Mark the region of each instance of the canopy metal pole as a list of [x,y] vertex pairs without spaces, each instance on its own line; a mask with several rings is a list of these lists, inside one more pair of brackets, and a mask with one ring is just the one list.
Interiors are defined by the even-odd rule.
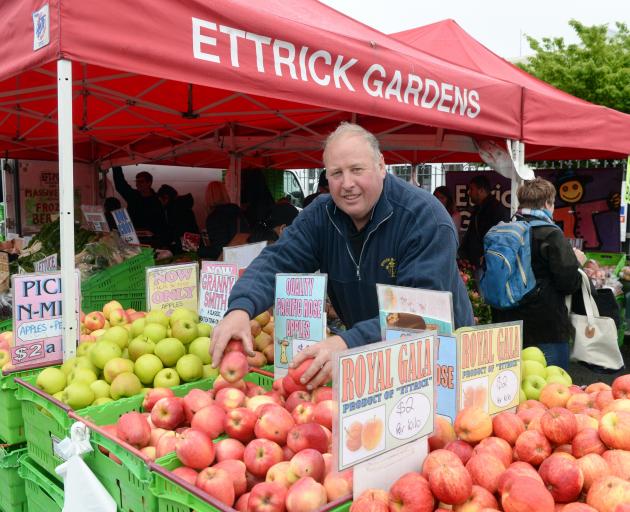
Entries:
[[73,172],[72,80],[72,62],[62,59],[57,62],[58,128],[59,158],[59,194],[60,216],[60,259],[62,295],[63,349],[64,361],[76,355],[77,326],[77,318],[79,313],[76,308],[75,266],[74,243],[74,195]]

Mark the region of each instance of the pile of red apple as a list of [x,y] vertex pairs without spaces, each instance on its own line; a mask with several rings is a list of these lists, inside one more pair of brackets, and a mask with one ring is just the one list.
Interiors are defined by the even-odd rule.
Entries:
[[174,396],[170,389],[154,389],[148,392],[143,403],[145,413],[131,412],[124,414],[116,424],[103,427],[112,435],[138,449],[151,461],[174,451],[182,466],[172,470],[174,474],[199,488],[213,498],[240,511],[265,512],[308,512],[322,507],[331,501],[350,496],[352,492],[352,471],[337,473],[331,469],[331,437],[333,405],[331,388],[323,387],[309,393],[299,380],[312,361],[307,359],[298,369],[292,369],[287,377],[275,381],[271,391],[243,379],[248,371],[247,360],[242,352],[234,351],[225,354],[220,366],[220,375],[209,392],[194,388],[183,398]]
[[451,510],[461,512],[630,512],[630,374],[616,379],[611,387],[602,383],[592,384],[584,390],[577,386],[568,387],[559,383],[548,384],[541,393],[539,401],[529,400],[519,405],[516,412],[503,412],[492,418],[479,408],[468,408],[460,411],[453,427],[445,418],[437,417],[435,433],[429,440],[430,453],[424,461],[421,473],[409,473],[403,476],[388,491],[371,489],[362,494],[352,505],[351,512],[429,512]]

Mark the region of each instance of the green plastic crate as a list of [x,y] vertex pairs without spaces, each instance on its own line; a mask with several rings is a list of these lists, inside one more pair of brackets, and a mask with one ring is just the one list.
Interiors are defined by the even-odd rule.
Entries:
[[621,273],[622,268],[626,265],[626,254],[624,253],[591,252],[585,252],[586,258],[594,260],[602,266],[607,266],[614,267],[614,275],[617,276]]
[[12,322],[12,318],[10,318],[0,322],[0,333],[12,330],[13,327]]
[[27,512],[61,512],[64,504],[64,492],[62,487],[56,482],[49,478],[41,468],[27,456],[22,456],[19,462],[18,473],[24,481],[26,496],[28,505]]
[[82,292],[81,301],[82,309],[86,314],[92,311],[98,311],[102,310],[103,306],[115,298],[125,309],[132,308],[138,311],[143,311],[146,307],[146,291],[144,287],[141,289],[132,289],[124,291],[120,290],[115,292],[107,291],[90,291]]
[[38,374],[41,369],[32,369],[4,374],[0,371],[0,440],[5,443],[10,444],[16,444],[25,442],[25,430],[21,406],[21,404],[16,397],[17,384],[13,381],[17,377],[25,377]]
[[115,265],[96,274],[82,284],[82,294],[87,294],[91,292],[108,292],[112,297],[123,291],[144,289],[146,281],[146,267],[154,265],[153,249],[143,248],[140,253],[117,265]]
[[26,453],[26,449],[21,445],[16,447],[0,446],[0,510],[4,512],[28,512],[27,505],[24,480],[18,475],[19,461],[20,457]]

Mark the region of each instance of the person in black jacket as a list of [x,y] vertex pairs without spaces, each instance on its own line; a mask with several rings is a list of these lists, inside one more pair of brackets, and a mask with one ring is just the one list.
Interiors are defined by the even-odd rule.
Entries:
[[176,189],[169,185],[164,184],[158,190],[157,195],[164,209],[169,235],[174,248],[177,252],[181,252],[181,239],[185,232],[196,234],[199,233],[198,227],[193,210],[194,200],[192,194],[179,195]]
[[518,189],[517,196],[519,204],[517,219],[525,221],[535,219],[549,221],[550,227],[534,225],[531,229],[531,266],[537,282],[535,289],[528,293],[517,307],[509,310],[493,310],[493,321],[499,322],[523,320],[523,347],[536,346],[542,350],[549,365],[559,366],[567,370],[569,363],[569,340],[573,334],[573,330],[565,303],[565,296],[575,293],[581,288],[580,264],[572,248],[560,229],[551,226],[556,192],[552,183],[539,177],[533,180],[524,182]]
[[471,215],[466,233],[464,235],[459,251],[459,257],[470,262],[476,270],[480,267],[483,254],[483,239],[488,230],[501,221],[509,222],[510,212],[491,193],[491,186],[487,177],[479,174],[471,180],[468,186],[468,194],[471,201],[475,206]]

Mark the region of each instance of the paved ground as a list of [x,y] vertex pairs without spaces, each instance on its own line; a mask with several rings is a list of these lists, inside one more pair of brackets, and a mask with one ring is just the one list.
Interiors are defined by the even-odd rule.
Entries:
[[625,361],[626,367],[618,372],[611,374],[596,373],[578,363],[571,363],[570,365],[569,372],[575,384],[582,385],[600,381],[610,384],[616,377],[630,372],[630,336],[626,335],[624,344],[621,347],[621,351]]

